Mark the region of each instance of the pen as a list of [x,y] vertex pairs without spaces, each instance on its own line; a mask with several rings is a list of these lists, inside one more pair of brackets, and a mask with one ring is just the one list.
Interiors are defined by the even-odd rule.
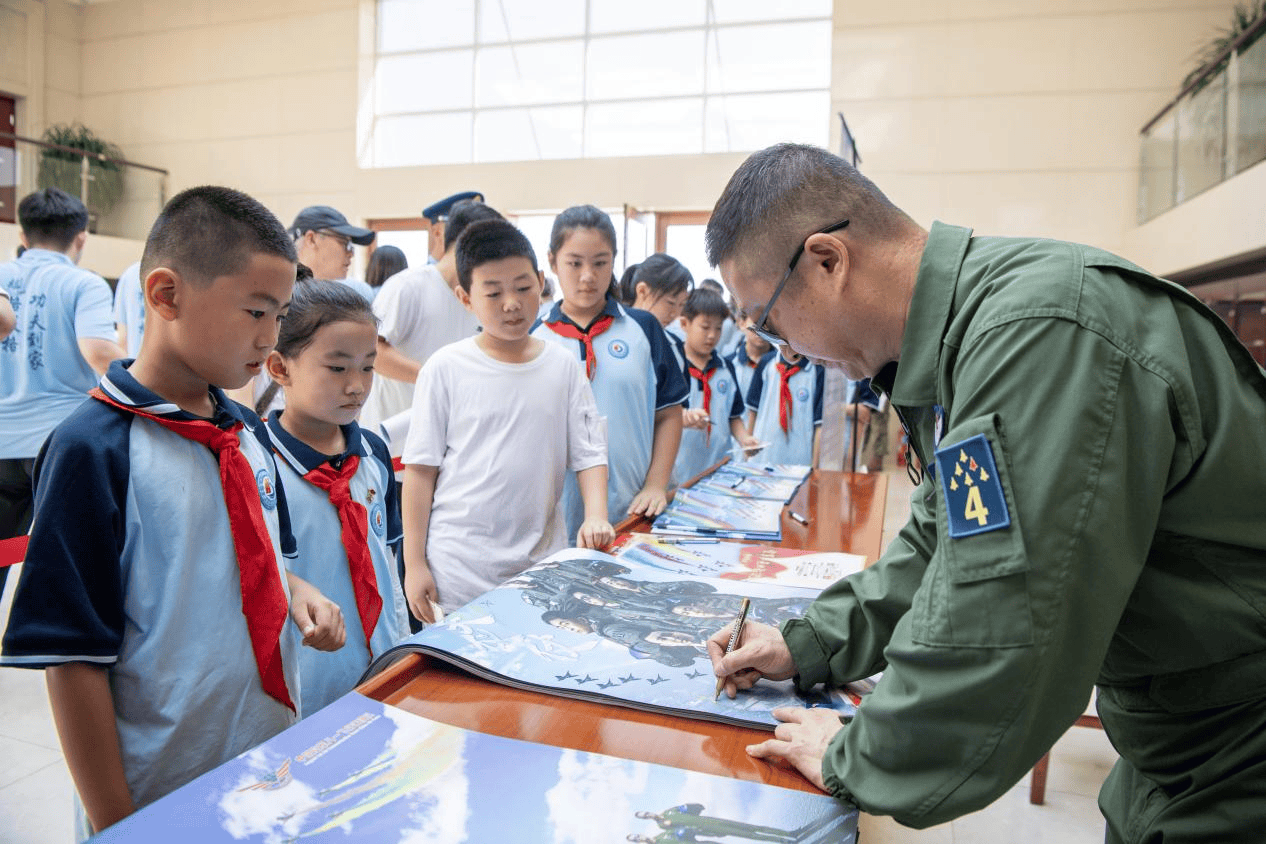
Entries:
[[[744,596],[741,607],[725,651],[726,655],[730,654],[736,646],[740,637],[743,626],[750,607],[750,599]],[[714,701],[719,700],[719,696],[724,686],[724,677],[720,677],[717,681],[716,691],[714,697]]]
[[690,538],[686,539],[666,539],[662,540],[665,544],[684,545],[707,544],[718,544],[719,540],[715,539],[701,538]]
[[807,526],[809,522],[808,518],[794,511],[789,511],[790,517],[801,524]]

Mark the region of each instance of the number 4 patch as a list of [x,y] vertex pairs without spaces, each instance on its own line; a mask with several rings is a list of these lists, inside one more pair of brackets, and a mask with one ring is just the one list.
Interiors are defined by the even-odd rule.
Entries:
[[979,434],[961,442],[936,450],[935,455],[947,510],[949,534],[952,538],[959,538],[1008,527],[1011,522],[1000,477],[995,462],[991,445],[985,435]]

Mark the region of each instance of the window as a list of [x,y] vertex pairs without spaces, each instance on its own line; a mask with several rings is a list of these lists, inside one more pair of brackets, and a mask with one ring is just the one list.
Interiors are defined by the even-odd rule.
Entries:
[[530,4],[499,0],[378,0],[372,84],[365,86],[362,165],[372,167],[751,151],[785,139],[825,145],[828,137],[832,1],[812,0],[786,6],[762,0],[542,0]]

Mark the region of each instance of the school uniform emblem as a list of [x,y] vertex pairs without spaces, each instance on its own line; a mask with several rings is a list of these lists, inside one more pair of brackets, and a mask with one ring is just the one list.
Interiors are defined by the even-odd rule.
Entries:
[[255,478],[259,492],[262,505],[269,510],[273,510],[277,507],[275,485],[267,469],[261,468],[256,474]]
[[369,523],[374,531],[380,538],[385,536],[386,529],[385,518],[385,511],[381,502],[375,502],[370,509],[368,515]]
[[934,453],[945,500],[950,538],[960,538],[1003,528],[1010,526],[1010,519],[1000,478],[989,441],[982,433],[959,443],[948,446]]
[[622,359],[628,356],[629,352],[629,346],[625,341],[618,339],[613,339],[608,346],[608,351],[611,356],[617,359]]
[[808,400],[809,396],[809,392],[806,388],[802,387],[797,391],[796,396],[797,400],[803,402]]
[[715,388],[719,393],[724,394],[728,393],[730,386],[728,381],[723,380],[718,382],[715,386]]

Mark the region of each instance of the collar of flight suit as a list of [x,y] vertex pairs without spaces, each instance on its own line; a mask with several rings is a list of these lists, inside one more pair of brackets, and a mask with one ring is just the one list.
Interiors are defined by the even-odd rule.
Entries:
[[972,235],[971,229],[934,222],[924,248],[902,340],[901,354],[890,398],[893,403],[905,406],[934,405],[937,401],[937,387],[943,338],[948,325],[958,278]]

